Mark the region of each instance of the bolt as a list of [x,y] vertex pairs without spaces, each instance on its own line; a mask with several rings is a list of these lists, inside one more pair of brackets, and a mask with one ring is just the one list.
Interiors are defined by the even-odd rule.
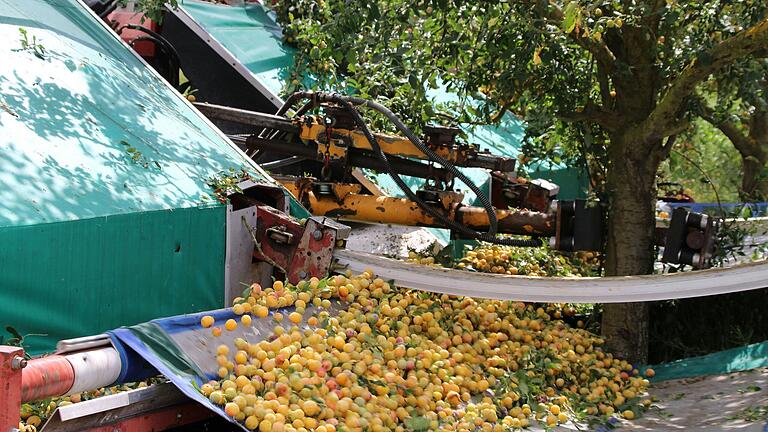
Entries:
[[17,370],[22,369],[27,366],[28,361],[24,358],[19,356],[17,356],[12,359],[11,367],[13,370]]
[[302,270],[298,273],[299,277],[299,278],[304,279],[307,277],[307,272]]
[[319,240],[322,239],[323,235],[323,233],[322,231],[318,229],[313,232],[313,236],[315,240]]

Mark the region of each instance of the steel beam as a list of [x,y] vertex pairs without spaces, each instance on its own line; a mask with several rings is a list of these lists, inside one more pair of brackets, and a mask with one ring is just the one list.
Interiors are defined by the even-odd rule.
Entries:
[[298,133],[300,129],[289,119],[284,117],[240,109],[205,103],[195,103],[194,106],[203,114],[211,120],[228,121],[254,127],[255,129],[262,128],[276,129],[281,131]]

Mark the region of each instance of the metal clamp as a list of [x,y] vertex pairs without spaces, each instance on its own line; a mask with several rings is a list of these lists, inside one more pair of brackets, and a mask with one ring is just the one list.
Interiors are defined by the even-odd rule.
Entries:
[[277,243],[286,244],[291,244],[293,241],[293,234],[287,231],[284,226],[279,226],[277,227],[271,227],[266,230],[268,237]]

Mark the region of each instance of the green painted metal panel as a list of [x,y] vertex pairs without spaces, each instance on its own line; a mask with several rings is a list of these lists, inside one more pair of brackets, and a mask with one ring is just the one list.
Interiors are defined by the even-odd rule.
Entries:
[[36,333],[48,336],[28,338],[31,353],[39,353],[53,349],[57,340],[94,334],[116,327],[144,322],[155,318],[218,308],[223,304],[225,245],[225,206],[212,206],[127,214],[29,226],[0,228],[0,316],[0,325],[13,325],[23,334]]
[[[17,226],[144,211],[198,206],[210,192],[205,179],[224,169],[251,166],[251,162],[133,53],[85,7],[75,0],[0,0],[0,149],[0,226]],[[26,31],[26,42],[20,30]]]
[[270,15],[268,9],[258,4],[246,4],[232,6],[192,0],[186,0],[179,6],[191,16],[241,63],[271,92],[276,95],[280,94],[285,79],[294,63],[295,50],[282,42],[282,30]]

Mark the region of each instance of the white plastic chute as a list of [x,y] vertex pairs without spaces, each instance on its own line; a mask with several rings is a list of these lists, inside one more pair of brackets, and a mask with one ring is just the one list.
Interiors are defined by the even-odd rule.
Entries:
[[334,254],[340,269],[356,272],[371,270],[380,277],[394,280],[398,286],[444,294],[504,300],[549,303],[610,303],[651,301],[706,296],[758,289],[768,288],[768,260],[730,267],[672,274],[617,277],[581,277],[563,278],[498,275],[424,266],[364,253],[338,249]]

